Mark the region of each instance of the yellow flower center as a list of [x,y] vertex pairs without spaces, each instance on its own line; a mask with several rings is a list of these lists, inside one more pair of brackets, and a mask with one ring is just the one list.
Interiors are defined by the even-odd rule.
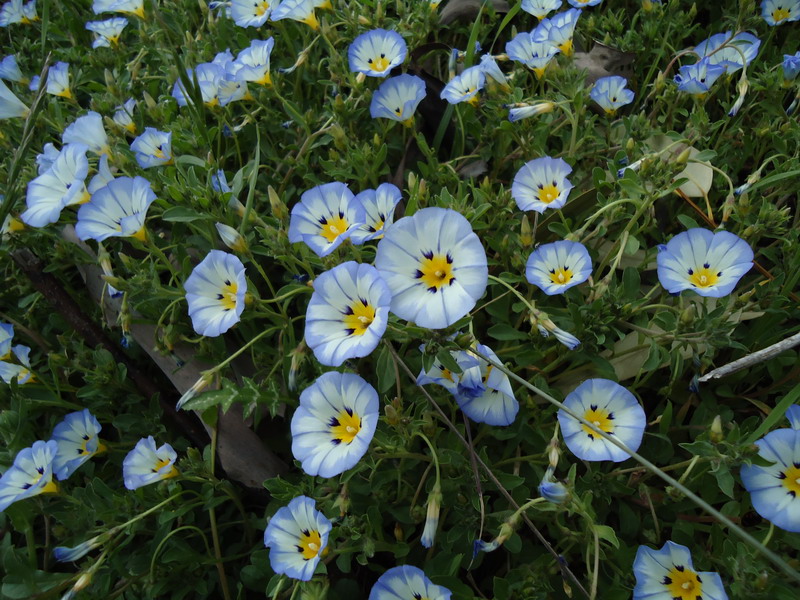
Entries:
[[229,280],[226,280],[221,292],[217,294],[217,298],[225,311],[235,309],[237,305],[237,300],[238,284]]
[[385,54],[382,54],[378,57],[373,59],[369,59],[368,63],[372,69],[377,72],[381,72],[385,71],[388,67],[390,63],[388,59],[386,59]]
[[790,12],[787,8],[779,7],[772,12],[772,17],[775,22],[778,23],[789,18],[790,16]]
[[360,431],[362,422],[360,416],[351,409],[346,407],[338,413],[337,417],[332,417],[329,422],[331,436],[333,442],[337,445],[342,442],[350,444]]
[[[584,413],[583,418],[605,433],[613,433],[614,427],[614,414],[603,408],[599,408],[595,405],[591,405],[589,410]],[[590,438],[594,439],[596,432],[591,429],[586,425],[582,425],[583,430]]]
[[309,15],[300,21],[306,24],[310,27],[315,31],[319,29],[319,23],[313,10]]
[[72,93],[70,88],[65,88],[65,89],[55,95],[69,99],[72,99],[73,97]]
[[454,380],[452,372],[448,369],[447,369],[443,367],[441,369],[441,376],[449,381],[454,383]]
[[259,17],[263,16],[270,7],[269,2],[262,0],[261,2],[257,2],[254,4],[255,8],[255,16]]
[[254,83],[267,86],[273,85],[272,84],[271,76],[269,72],[265,72],[263,76],[254,82]]
[[[51,476],[51,480],[45,484],[42,488],[39,493],[58,493],[58,488],[57,483],[53,481]],[[45,469],[40,467],[36,470],[38,471],[37,476],[30,481],[23,489],[28,489],[38,484],[42,477]]]
[[299,538],[297,546],[296,546],[299,553],[301,553],[304,560],[309,560],[315,558],[319,554],[321,545],[321,537],[318,531],[314,530],[303,530]]
[[324,217],[320,218],[320,235],[324,237],[331,244],[339,235],[343,233],[349,228],[349,224],[341,211],[337,216],[333,216],[329,218]]
[[778,476],[782,479],[783,486],[787,489],[789,493],[793,493],[797,497],[800,493],[800,468],[793,466],[783,472]]
[[537,79],[541,79],[543,76],[545,72],[546,68],[546,66],[544,67],[534,68],[532,69],[537,78]]
[[375,317],[375,309],[362,299],[359,299],[346,309],[345,315],[343,318],[343,322],[349,335],[363,335],[368,329]]
[[455,279],[453,273],[452,258],[449,253],[436,255],[431,252],[423,253],[424,257],[415,273],[415,277],[420,280],[427,287],[428,291],[435,292],[444,286],[452,284]]
[[667,588],[670,597],[674,600],[695,600],[702,597],[702,583],[700,578],[697,573],[681,565],[675,565],[664,578],[663,583]]
[[689,269],[689,280],[694,287],[705,288],[716,285],[721,274],[710,269],[709,264],[705,264],[701,269]]
[[557,46],[562,52],[565,56],[571,56],[573,52],[573,43],[572,39],[570,39]]
[[554,284],[565,284],[569,282],[574,276],[572,271],[566,265],[564,268],[552,269],[550,272],[549,276],[551,280]]
[[[153,473],[157,473],[171,462],[167,459],[158,459],[151,470]],[[176,476],[179,474],[177,470],[173,465],[169,471],[162,478],[171,478]]]
[[560,193],[558,186],[554,183],[549,183],[545,185],[539,185],[538,198],[542,203],[548,204],[552,202],[557,199]]

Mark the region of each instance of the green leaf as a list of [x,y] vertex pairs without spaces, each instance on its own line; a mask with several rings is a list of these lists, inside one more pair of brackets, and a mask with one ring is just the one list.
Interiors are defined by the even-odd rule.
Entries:
[[599,538],[608,542],[615,548],[619,548],[619,541],[614,531],[611,527],[604,525],[594,525],[595,530]]
[[510,340],[525,340],[530,339],[528,335],[516,329],[505,323],[497,323],[488,329],[487,333],[492,338],[505,341]]
[[734,486],[734,478],[730,471],[728,466],[724,463],[719,463],[719,466],[716,470],[712,471],[716,477],[717,483],[721,491],[730,498],[734,498],[734,494],[733,490]]
[[770,413],[763,422],[747,439],[745,444],[751,444],[763,436],[767,431],[781,420],[789,407],[796,403],[800,397],[800,384],[798,384],[784,397]]
[[162,215],[162,220],[169,222],[191,222],[199,220],[206,220],[212,218],[207,215],[198,212],[188,207],[177,206],[167,209]]
[[199,167],[205,169],[206,169],[210,166],[205,161],[197,157],[190,155],[181,155],[174,158],[175,163],[182,164],[187,164]]
[[453,373],[459,374],[463,371],[460,366],[449,350],[441,350],[436,354],[436,359],[449,371]]
[[635,300],[639,294],[641,278],[637,268],[633,267],[626,267],[623,272],[622,280],[623,284],[623,297],[628,300]]
[[378,392],[382,394],[388,391],[395,382],[396,378],[395,374],[394,361],[393,357],[387,348],[383,347],[379,350],[376,366],[376,372],[378,384]]

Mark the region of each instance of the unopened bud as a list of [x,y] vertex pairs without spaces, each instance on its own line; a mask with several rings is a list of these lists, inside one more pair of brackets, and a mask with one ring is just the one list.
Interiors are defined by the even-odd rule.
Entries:
[[392,426],[397,426],[400,422],[400,418],[398,413],[396,409],[392,405],[388,404],[384,406],[384,410],[388,423]]
[[359,24],[367,26],[371,25],[371,23],[370,19],[363,15],[358,15],[358,20]]
[[213,378],[213,374],[203,373],[199,379],[192,385],[192,387],[183,394],[176,406],[176,410],[180,410],[183,405],[207,387]]
[[268,186],[268,196],[271,209],[273,215],[276,219],[281,220],[285,219],[288,213],[286,205],[272,186]]
[[629,138],[627,142],[626,143],[626,151],[630,153],[634,150],[635,146],[635,142],[634,142],[633,138]]
[[420,541],[424,547],[429,548],[433,545],[438,524],[442,497],[441,488],[437,480],[428,498],[426,518],[424,529]]
[[533,241],[532,230],[528,219],[527,214],[524,214],[522,219],[520,231],[520,241],[523,248],[527,248],[531,245]]
[[144,91],[142,93],[144,101],[148,109],[153,110],[157,109],[157,104],[151,95],[148,92]]
[[687,163],[690,157],[691,153],[691,148],[686,147],[678,156],[675,161],[677,165],[682,165]]
[[90,585],[92,577],[92,573],[86,572],[80,576],[73,587],[74,592],[80,591],[84,589]]
[[397,542],[403,542],[405,538],[404,531],[402,525],[398,522],[396,522],[394,528],[394,536]]
[[682,312],[680,316],[680,323],[683,325],[691,325],[694,321],[694,309],[693,305],[688,305]]
[[721,415],[717,415],[713,420],[711,426],[709,436],[711,441],[716,444],[722,442],[724,439],[724,433],[722,427]]
[[223,243],[234,252],[243,253],[247,252],[248,248],[247,243],[243,236],[234,228],[228,225],[220,223],[215,224],[218,233]]

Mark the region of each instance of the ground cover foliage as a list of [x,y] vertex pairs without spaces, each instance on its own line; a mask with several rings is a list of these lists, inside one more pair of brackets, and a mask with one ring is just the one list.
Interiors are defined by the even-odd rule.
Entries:
[[[674,542],[690,549],[695,572],[717,572],[729,598],[796,599],[800,520],[793,496],[773,511],[756,511],[740,474],[744,466],[769,467],[754,442],[785,425],[800,397],[800,360],[792,347],[718,379],[698,381],[705,373],[797,334],[800,322],[798,213],[800,126],[792,107],[799,90],[781,63],[800,49],[800,22],[769,23],[756,3],[606,2],[584,8],[575,27],[573,49],[557,53],[539,72],[505,56],[507,43],[539,22],[516,3],[340,2],[316,8],[317,29],[291,18],[238,27],[222,3],[145,1],[142,16],[124,2],[128,25],[108,47],[96,47],[84,23],[120,15],[95,15],[88,2],[43,0],[37,12],[2,28],[3,55],[14,54],[24,80],[68,62],[67,94],[30,91],[28,81],[5,81],[25,111],[4,96],[0,165],[3,275],[0,321],[14,326],[13,343],[30,346],[29,365],[12,353],[1,358],[16,367],[0,390],[0,470],[6,474],[20,452],[50,435],[67,414],[87,408],[102,426],[104,448],[49,492],[11,502],[0,515],[3,598],[367,598],[380,576],[397,565],[413,565],[456,598],[630,598],[646,576],[633,570],[638,551]],[[393,221],[439,206],[463,215],[485,251],[489,280],[472,305],[443,325],[427,328],[389,312],[374,349],[320,364],[304,321],[321,275],[349,261],[381,267],[384,239],[342,244],[323,255],[304,241],[291,242],[290,222],[304,192],[331,182],[345,183],[354,194],[391,182],[402,193]],[[141,236],[83,237],[76,206],[67,206],[44,228],[21,224],[20,215],[32,205],[29,183],[42,173],[35,158],[89,110],[103,116],[113,177],[144,177],[154,193]],[[353,466],[324,477],[292,449],[299,400],[326,371],[358,374],[377,394],[374,435]],[[575,455],[559,433],[556,403],[589,379],[612,380],[631,392],[646,421],[637,458],[616,462]],[[753,251],[755,264],[727,294],[670,293],[657,274],[658,247],[695,228],[734,233]],[[319,561],[308,582],[279,573],[262,536],[271,517],[299,496],[307,496],[332,524],[324,552],[302,536],[296,548]],[[245,284],[224,289],[238,319],[211,334],[189,316],[189,277],[213,249],[239,258]],[[535,247],[563,240],[582,243],[592,260],[589,280],[549,296],[526,278],[526,265]],[[446,386],[481,364],[471,394],[481,396],[491,375],[505,370],[519,410],[506,426],[468,419]],[[272,37],[267,80],[211,96],[199,65]],[[522,210],[511,186],[524,164],[543,157],[564,159],[572,187],[562,207]],[[352,72],[347,49],[359,35],[380,28],[399,33],[409,51],[387,78]],[[714,34],[748,67],[722,74],[709,90],[683,89],[673,79],[699,60],[690,50]],[[378,87],[403,73],[420,77],[427,93],[408,119],[373,118],[370,105]],[[479,63],[486,53],[494,56],[506,82],[488,76],[473,102],[450,103],[439,97],[452,77]],[[158,477],[123,480],[123,460],[148,435],[177,453],[157,455]],[[597,78],[625,76],[633,101],[605,112],[590,95]],[[246,421],[263,445],[240,438],[228,464],[221,459],[224,416]],[[148,127],[172,134],[139,156],[130,143]],[[761,40],[751,56],[731,38],[742,31]],[[655,598],[689,597],[686,586],[675,592],[659,577]],[[417,375],[438,369],[437,385],[417,386]],[[90,176],[105,168],[88,143]],[[351,441],[340,420],[324,429]],[[129,119],[112,116],[132,97]],[[80,548],[61,562],[56,548]]]

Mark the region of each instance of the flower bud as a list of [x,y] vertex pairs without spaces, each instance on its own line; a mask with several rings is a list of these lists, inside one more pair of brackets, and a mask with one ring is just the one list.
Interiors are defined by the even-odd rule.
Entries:
[[242,253],[247,252],[248,248],[247,243],[243,236],[234,228],[225,224],[217,222],[215,226],[222,241],[226,246],[235,252]]
[[678,156],[675,161],[677,165],[683,165],[687,163],[690,157],[691,152],[691,148],[686,147]]
[[722,427],[721,416],[717,415],[713,420],[711,426],[709,435],[711,442],[716,444],[722,442],[724,439],[724,433]]
[[437,480],[428,498],[426,518],[424,529],[420,541],[424,547],[429,548],[433,545],[438,524],[442,497],[441,488]]
[[529,247],[533,242],[532,230],[528,219],[527,214],[524,214],[522,219],[520,231],[520,239],[521,245],[525,248]]
[[176,410],[180,410],[185,403],[194,397],[209,385],[214,375],[205,371],[201,376],[192,386],[192,387],[183,394],[176,406]]
[[286,205],[278,195],[272,186],[268,186],[268,196],[271,209],[273,215],[276,219],[281,220],[285,219],[288,213]]

